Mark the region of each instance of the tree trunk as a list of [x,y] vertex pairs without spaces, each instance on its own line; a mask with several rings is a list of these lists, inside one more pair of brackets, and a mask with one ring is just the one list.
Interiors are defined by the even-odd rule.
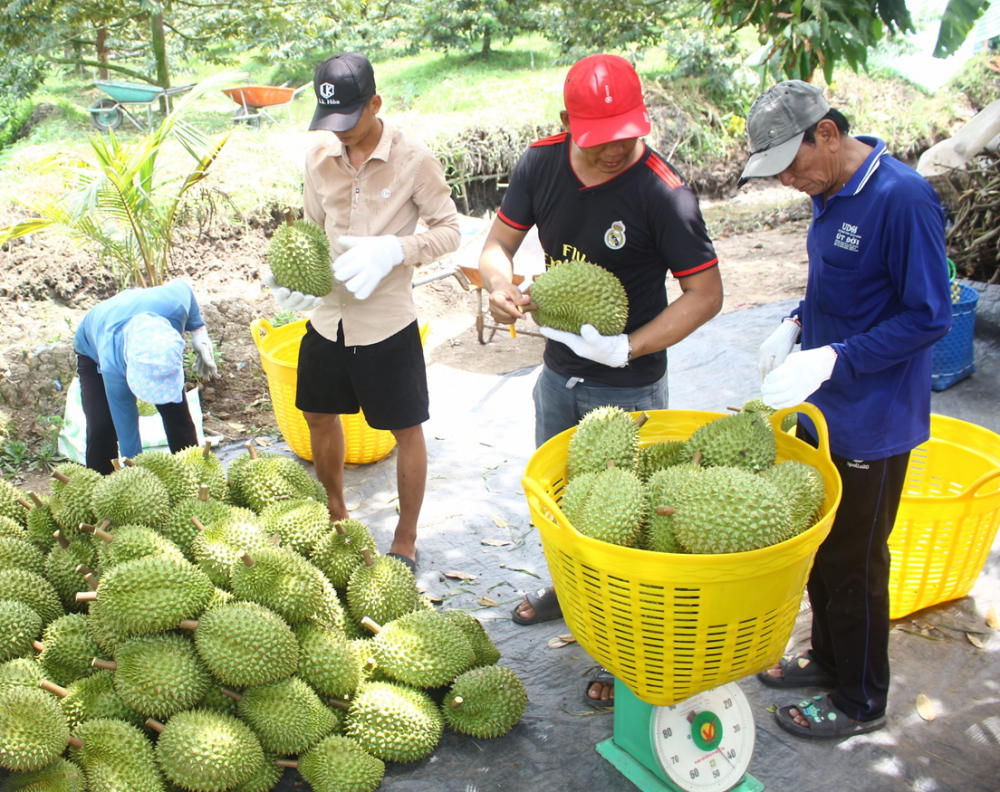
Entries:
[[[96,52],[97,60],[103,64],[107,64],[109,51],[107,45],[107,30],[105,26],[102,26],[97,29],[96,48]],[[102,80],[108,80],[110,74],[106,66],[98,69],[98,77]]]
[[489,63],[491,50],[490,48],[491,44],[491,32],[488,28],[483,35],[483,39],[481,53],[482,60]]
[[[167,58],[163,17],[162,13],[153,13],[151,17],[152,46],[156,65],[157,83],[160,87],[166,89],[170,87],[170,76]],[[160,98],[160,112],[167,113],[167,101],[165,96]]]

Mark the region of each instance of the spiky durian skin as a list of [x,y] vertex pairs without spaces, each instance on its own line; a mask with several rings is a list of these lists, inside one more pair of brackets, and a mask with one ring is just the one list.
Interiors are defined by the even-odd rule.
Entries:
[[110,520],[112,527],[130,524],[140,524],[156,529],[167,519],[170,507],[170,494],[155,473],[143,467],[124,467],[104,477],[94,487],[91,500],[95,521]]
[[268,506],[276,502],[288,499],[307,499],[316,492],[312,479],[301,465],[288,457],[280,456],[271,456],[246,462],[240,469],[238,490],[241,505],[260,513]]
[[104,604],[99,601],[88,602],[87,622],[88,632],[100,649],[105,657],[113,657],[119,646],[142,635],[138,633],[119,631],[108,617]]
[[0,573],[0,586],[3,598],[21,602],[36,612],[42,618],[43,626],[64,614],[58,594],[51,584],[40,575],[20,569],[8,569]]
[[471,667],[475,661],[475,654],[462,629],[450,619],[432,611],[421,610],[408,613],[384,626],[374,639],[374,655],[377,663],[394,679],[418,687],[434,688],[449,683],[457,676]]
[[60,705],[72,732],[85,721],[104,718],[112,718],[126,721],[140,727],[144,725],[146,717],[127,706],[115,690],[113,672],[106,670],[98,670],[92,675],[75,681],[68,685],[66,696],[59,701]]
[[742,468],[755,472],[765,470],[774,464],[776,457],[776,445],[774,435],[769,421],[758,412],[745,412],[716,419],[698,428],[686,442],[691,453],[702,452],[701,466],[705,467],[728,466]]
[[270,535],[278,532],[282,544],[306,557],[311,553],[315,544],[330,528],[330,518],[325,498],[322,502],[310,499],[297,499],[269,504],[259,515],[265,531]]
[[45,557],[41,550],[23,539],[0,536],[0,571],[13,568],[25,569],[40,575],[44,573]]
[[202,571],[185,560],[161,555],[146,557],[125,562],[102,575],[98,587],[97,595],[105,616],[118,632],[151,633],[174,628],[181,620],[195,618],[213,597],[214,589],[210,580]]
[[237,702],[229,696],[222,692],[223,684],[221,680],[213,678],[213,682],[203,699],[197,704],[196,708],[217,711],[234,716],[238,715]]
[[42,631],[42,619],[36,612],[20,601],[0,599],[0,664],[16,658],[32,655],[32,645]]
[[231,508],[228,516],[207,527],[196,536],[192,544],[192,552],[198,565],[208,576],[213,584],[225,590],[229,590],[231,585],[230,571],[233,565],[244,551],[252,553],[258,550],[271,547],[270,541],[264,532],[255,514],[246,508]]
[[90,675],[94,670],[91,665],[91,660],[100,653],[100,649],[90,636],[87,626],[87,616],[83,614],[70,614],[59,618],[47,625],[42,636],[43,649],[36,659],[47,679],[61,686],[65,686],[82,677]]
[[440,615],[456,624],[463,632],[473,648],[475,659],[472,667],[478,667],[496,664],[501,656],[500,651],[493,642],[488,632],[479,620],[469,613],[462,610],[439,611]]
[[300,647],[299,664],[297,674],[322,696],[341,698],[352,694],[361,680],[359,659],[350,643],[343,634],[318,624],[307,622],[297,626],[294,631]]
[[0,792],[85,792],[85,780],[82,770],[71,762],[60,757],[45,767],[35,771],[10,774],[4,783],[0,785]]
[[98,472],[75,463],[68,462],[57,465],[53,472],[69,478],[67,483],[54,478],[51,485],[51,494],[48,504],[53,518],[69,539],[78,531],[78,526],[82,523],[90,524],[94,522],[94,516],[91,499],[94,488],[104,477]]
[[169,453],[160,451],[142,452],[132,460],[137,466],[145,468],[154,473],[164,485],[169,495],[169,502],[172,506],[182,499],[195,497],[198,490],[199,482],[192,469],[181,459],[176,457]]
[[[333,289],[333,280],[328,242],[322,229],[307,220],[297,220],[291,225],[283,224],[275,230],[268,247],[268,261],[273,277],[278,284],[290,290],[321,297],[326,295]],[[313,228],[317,229],[321,234],[314,233]]]
[[97,556],[102,572],[106,572],[115,567],[128,561],[153,555],[166,555],[182,560],[187,560],[178,546],[158,532],[141,525],[123,525],[111,530],[112,542],[101,541],[97,543]]
[[0,766],[9,770],[22,772],[42,769],[56,759],[68,745],[69,733],[65,717],[54,698],[39,689],[12,685],[0,691]]
[[647,482],[649,510],[645,526],[646,544],[645,549],[657,552],[674,553],[682,553],[686,552],[678,540],[671,515],[657,512],[662,507],[673,508],[678,490],[690,485],[703,472],[700,467],[690,464],[682,464],[656,471]]
[[[46,551],[52,550],[56,543],[53,533],[60,528],[52,515],[50,504],[50,497],[41,497],[42,505],[33,507],[28,513],[26,519],[26,536],[17,538],[26,538],[37,546]],[[1,527],[0,534],[4,534]]]
[[0,664],[0,691],[13,687],[26,687],[37,690],[42,679],[41,669],[34,660],[22,657]]
[[583,473],[605,470],[612,461],[617,467],[636,471],[638,463],[638,426],[629,413],[616,406],[605,406],[590,411],[582,419],[570,439],[567,457],[567,473],[570,479]]
[[[568,519],[581,534],[597,540],[628,547],[633,546],[638,537],[647,513],[647,503],[645,490],[641,481],[635,473],[629,470],[614,467],[593,474],[571,479],[565,495],[563,509]],[[577,490],[584,487],[586,491],[578,494]]]
[[321,605],[309,620],[328,628],[347,633],[350,620],[345,612],[343,604],[337,591],[326,579],[323,588],[323,597]]
[[[478,738],[493,738],[508,733],[522,717],[528,702],[527,693],[522,682],[515,672],[504,666],[493,665],[470,670],[456,679],[442,705],[442,711],[446,724],[454,730]],[[463,699],[459,705],[453,706],[457,697]]]
[[249,566],[241,559],[234,561],[231,571],[231,585],[233,593],[241,599],[255,602],[276,612],[290,624],[297,624],[311,617],[323,604],[324,577],[319,570],[295,552],[282,548],[266,547],[249,553],[253,565]]
[[359,687],[351,703],[346,724],[346,736],[352,738],[368,753],[384,761],[415,762],[430,754],[437,745],[443,732],[443,718],[438,708],[426,693],[406,685],[387,682],[366,682]]
[[791,509],[795,535],[814,525],[821,510],[825,495],[825,485],[821,474],[814,466],[795,460],[787,460],[779,463],[761,473],[761,477],[775,485],[788,501]]
[[321,701],[312,688],[301,679],[293,676],[276,682],[244,690],[238,708],[239,717],[250,726],[257,736],[263,749],[276,754],[297,754],[305,751],[324,737],[337,729],[339,725],[338,715]]
[[212,674],[229,686],[251,687],[279,680],[295,673],[299,660],[298,643],[290,627],[275,613],[254,603],[238,602],[210,609],[201,615],[195,634],[195,643],[199,653]]
[[776,487],[759,476],[741,468],[718,467],[704,470],[693,483],[676,494],[674,507],[673,526],[681,545],[690,553],[728,553],[748,551],[774,545],[789,538],[794,534],[790,507]]
[[374,792],[380,785],[384,775],[385,766],[383,762],[366,751],[356,742],[346,737],[331,734],[299,758],[298,769],[303,778],[315,789],[324,792]]
[[213,681],[210,673],[198,654],[192,641],[186,635],[164,634],[137,639],[121,645],[115,655],[117,666],[114,676],[115,690],[127,706],[146,716],[161,719],[194,706],[203,699]]
[[237,719],[219,712],[193,709],[178,713],[169,719],[157,740],[155,748],[156,761],[167,780],[194,792],[225,792],[247,781],[264,760],[263,751],[257,738],[249,727]]
[[90,589],[77,568],[82,564],[90,568],[94,567],[97,559],[97,553],[87,534],[79,533],[75,539],[69,542],[69,546],[65,549],[58,545],[49,552],[45,559],[45,576],[56,591],[67,611],[79,612],[86,611],[87,603],[76,601],[75,596],[77,592]]
[[613,273],[594,264],[578,261],[553,262],[547,270],[533,281],[531,295],[538,308],[533,314],[539,325],[579,334],[582,324],[592,324],[604,337],[623,333],[628,317],[628,299],[623,285]]
[[[366,526],[358,520],[347,519],[335,523],[333,529],[318,539],[313,548],[310,558],[311,562],[320,569],[332,584],[338,589],[346,590],[351,573],[363,563],[362,548],[375,549],[375,542]],[[341,535],[336,529],[338,525],[345,530]]]
[[256,768],[247,780],[233,788],[232,792],[268,792],[276,786],[281,779],[284,769],[276,765],[277,755],[265,752],[262,764]]
[[647,481],[656,472],[674,466],[691,462],[691,453],[685,441],[663,441],[640,446],[639,451],[637,472],[643,481]]
[[191,519],[195,516],[204,526],[210,526],[217,522],[226,518],[229,514],[229,507],[221,501],[210,498],[204,501],[197,498],[188,498],[175,503],[168,518],[159,529],[161,534],[172,541],[182,552],[189,561],[196,562],[193,546],[199,531]]
[[224,502],[228,500],[228,488],[225,470],[216,455],[210,451],[206,454],[203,448],[195,445],[176,452],[174,456],[181,460],[192,470],[199,485],[209,486],[209,497],[217,501]]
[[70,747],[69,759],[84,769],[88,792],[163,792],[164,784],[155,763],[153,746],[140,729],[122,720],[110,719],[93,719],[82,723],[73,733],[82,743],[82,748]]
[[412,571],[398,559],[386,555],[375,558],[372,567],[362,564],[351,574],[347,589],[348,608],[353,618],[360,622],[365,616],[382,625],[414,610],[417,592],[416,584]]
[[42,507],[34,507],[28,511],[25,525],[9,516],[0,515],[0,537],[7,537],[19,539],[27,539],[46,549],[50,548],[55,542],[51,535],[59,526],[52,521],[46,524],[48,531],[48,541],[44,539],[46,529],[41,529],[37,532],[32,532],[26,526],[30,521],[31,513]]

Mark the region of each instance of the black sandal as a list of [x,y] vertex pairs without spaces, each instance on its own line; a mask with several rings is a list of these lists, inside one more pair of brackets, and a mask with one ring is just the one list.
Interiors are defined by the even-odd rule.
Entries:
[[760,672],[755,676],[765,685],[772,688],[787,689],[813,686],[814,687],[837,688],[837,679],[818,664],[812,656],[811,649],[797,656],[787,656],[778,661],[782,676],[770,676],[767,671]]
[[[542,589],[536,593],[528,593],[523,601],[517,604],[511,612],[511,618],[516,623],[524,625],[530,625],[562,618],[563,614],[554,588],[550,586]],[[535,612],[531,618],[522,617],[519,611],[523,605],[525,600]]]
[[[808,739],[830,739],[847,738],[855,735],[869,733],[883,728],[888,723],[885,715],[867,721],[853,720],[833,704],[828,696],[817,696],[798,703],[781,707],[774,712],[779,727],[792,735]],[[790,713],[790,709],[796,709],[811,725],[805,726],[798,724]]]
[[607,710],[614,708],[614,698],[606,699],[594,698],[590,697],[589,692],[593,685],[598,684],[614,686],[615,682],[615,677],[602,666],[595,674],[587,679],[584,684],[582,694],[583,702],[587,705],[595,709]]

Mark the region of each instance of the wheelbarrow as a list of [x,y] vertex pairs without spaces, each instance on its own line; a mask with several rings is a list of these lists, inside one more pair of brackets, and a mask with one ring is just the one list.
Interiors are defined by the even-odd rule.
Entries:
[[275,110],[285,106],[291,121],[291,103],[298,94],[312,83],[308,83],[298,88],[286,86],[248,85],[222,89],[224,93],[238,105],[233,114],[233,124],[244,123],[253,128],[259,128],[262,119],[266,119],[272,123],[278,122],[267,109]]
[[[108,94],[111,98],[100,99],[89,108],[93,126],[102,131],[118,129],[126,117],[139,131],[144,131],[152,126],[152,106],[162,98],[166,99],[168,112],[170,108],[170,97],[189,91],[194,87],[193,83],[166,89],[156,85],[127,83],[110,81],[95,81],[94,85]],[[134,108],[144,107],[146,111],[145,123],[130,111],[129,107]]]

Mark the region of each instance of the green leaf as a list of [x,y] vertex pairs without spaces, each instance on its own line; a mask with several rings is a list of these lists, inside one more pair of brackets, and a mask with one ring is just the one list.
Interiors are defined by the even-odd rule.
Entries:
[[935,58],[945,58],[956,52],[964,42],[976,22],[989,5],[988,0],[949,0],[948,4],[943,13],[937,41],[933,54]]

